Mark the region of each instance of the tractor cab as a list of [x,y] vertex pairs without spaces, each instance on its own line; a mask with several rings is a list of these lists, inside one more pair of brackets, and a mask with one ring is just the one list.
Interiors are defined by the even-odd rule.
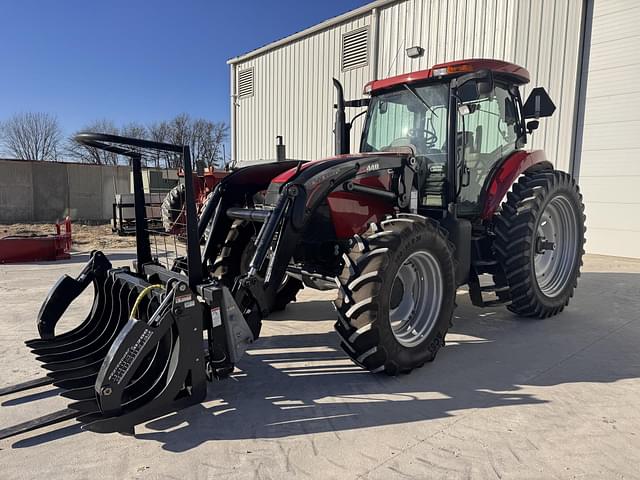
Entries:
[[[526,135],[537,127],[537,121],[526,123],[526,119],[552,115],[555,108],[544,89],[535,89],[524,106],[520,97],[519,86],[529,82],[529,72],[523,68],[503,61],[475,59],[437,65],[430,69],[368,83],[363,90],[370,98],[353,102],[344,102],[346,106],[369,106],[360,144],[360,153],[385,152],[403,152],[415,158],[418,164],[418,170],[423,172],[419,195],[421,207],[442,209],[452,202],[457,203],[458,215],[465,217],[480,217],[483,207],[482,192],[486,191],[493,172],[503,161],[526,144]],[[346,153],[347,143],[342,143],[337,153]]]

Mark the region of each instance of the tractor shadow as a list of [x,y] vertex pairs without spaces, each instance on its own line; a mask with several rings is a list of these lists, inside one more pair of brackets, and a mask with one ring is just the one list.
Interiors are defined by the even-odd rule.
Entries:
[[[640,273],[584,273],[572,304],[558,317],[546,320],[519,319],[502,307],[483,309],[473,307],[462,292],[458,296],[458,306],[447,342],[435,361],[407,375],[392,377],[370,374],[353,365],[342,351],[332,330],[335,313],[329,301],[313,300],[294,304],[265,322],[262,338],[249,350],[232,377],[210,384],[208,397],[203,403],[149,422],[138,428],[137,438],[159,442],[166,451],[184,452],[209,441],[237,439],[269,439],[333,431],[337,438],[340,431],[440,419],[478,409],[540,404],[549,401],[536,395],[536,388],[579,382],[606,383],[640,376],[640,300]],[[79,433],[77,424],[20,440],[12,445],[16,448],[32,446]]]
[[[265,335],[239,364],[242,371],[230,378],[210,385],[208,399],[204,403],[148,423],[136,438],[158,441],[167,451],[182,452],[212,440],[272,438],[391,425],[448,417],[466,410],[539,404],[547,401],[522,391],[525,386],[549,386],[579,382],[610,382],[640,376],[640,327],[640,274],[585,273],[571,306],[559,317],[544,321],[519,319],[503,308],[477,309],[468,302],[466,294],[458,294],[458,306],[446,348],[439,352],[437,360],[409,374],[393,378],[364,372],[350,362],[339,346],[336,336],[331,330],[334,312],[330,302],[314,301],[294,304],[265,324]],[[299,319],[318,321],[303,329],[302,334]]]

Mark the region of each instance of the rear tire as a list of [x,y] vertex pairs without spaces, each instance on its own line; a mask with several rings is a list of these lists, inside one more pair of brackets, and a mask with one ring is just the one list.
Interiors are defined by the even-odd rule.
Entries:
[[507,308],[518,315],[526,317],[546,318],[560,313],[569,302],[576,288],[584,253],[585,217],[581,194],[575,180],[567,173],[555,170],[547,170],[526,174],[516,183],[503,204],[501,213],[494,218],[496,237],[494,247],[507,281],[511,303]]
[[163,227],[166,232],[171,232],[183,209],[185,201],[185,184],[178,184],[169,191],[165,197],[161,206],[161,215]]
[[[220,254],[214,263],[213,275],[221,280],[224,285],[231,289],[239,276],[248,273],[249,265],[255,249],[253,242],[257,233],[249,222],[242,220],[235,220],[230,229]],[[302,282],[294,278],[287,277],[274,298],[271,311],[277,311],[284,310],[288,304],[296,300],[297,293],[303,288]]]
[[434,359],[444,342],[454,312],[456,291],[453,246],[448,240],[446,231],[435,221],[418,215],[401,214],[373,225],[371,230],[363,235],[354,237],[352,249],[344,255],[345,267],[339,279],[340,287],[337,299],[334,303],[339,317],[334,327],[342,340],[341,346],[356,364],[371,371],[395,375],[408,372]]

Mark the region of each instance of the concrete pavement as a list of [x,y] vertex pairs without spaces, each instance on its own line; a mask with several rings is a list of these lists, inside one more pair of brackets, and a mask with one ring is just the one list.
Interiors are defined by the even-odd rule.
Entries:
[[[297,302],[264,323],[263,336],[250,350],[231,379],[210,384],[207,402],[138,427],[136,438],[79,431],[73,421],[0,442],[1,478],[176,478],[180,479],[233,478],[372,478],[640,478],[640,261],[588,256],[575,298],[563,315],[543,321],[517,319],[504,308],[475,309],[460,292],[453,327],[435,362],[404,376],[393,378],[368,374],[352,364],[341,351],[333,331],[332,292],[304,291]],[[0,387],[43,374],[22,341],[35,335],[34,317],[50,286],[61,273],[75,274],[82,266],[83,257],[68,262],[0,266],[0,353],[2,360]],[[66,403],[53,389],[42,389],[0,398],[0,428],[64,407]],[[66,318],[70,325],[85,314],[92,298],[86,295]],[[131,255],[120,251],[116,264],[130,263]]]

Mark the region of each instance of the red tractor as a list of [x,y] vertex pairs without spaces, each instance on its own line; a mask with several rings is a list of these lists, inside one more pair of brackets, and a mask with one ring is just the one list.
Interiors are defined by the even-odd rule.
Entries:
[[[457,288],[467,283],[472,304],[482,307],[504,304],[517,315],[538,318],[550,317],[562,311],[573,294],[582,262],[585,225],[584,208],[578,186],[570,174],[556,170],[542,151],[524,151],[528,135],[539,126],[538,118],[552,115],[555,107],[544,89],[536,87],[523,105],[518,87],[529,82],[528,70],[503,61],[474,59],[436,65],[430,69],[371,82],[364,87],[368,98],[345,102],[340,84],[334,80],[338,95],[335,130],[336,157],[291,165],[269,164],[240,169],[222,182],[205,254],[210,273],[232,289],[256,336],[264,313],[292,298],[290,289],[282,290],[288,279],[297,279],[310,288],[337,288],[335,329],[347,354],[363,368],[394,374],[406,372],[434,359],[451,324]],[[349,154],[350,124],[345,121],[345,107],[368,107],[359,153]],[[248,198],[261,189],[267,189],[264,205],[253,205]],[[493,277],[490,284],[479,283],[483,273]],[[245,264],[245,250],[254,252]]]
[[[181,181],[167,193],[161,206],[161,217],[164,230],[169,233],[176,234],[183,234],[185,222],[186,221],[184,208],[185,200],[185,184]],[[197,211],[200,212],[208,197],[220,180],[226,176],[229,172],[222,170],[217,170],[213,167],[205,167],[196,172],[192,175],[196,201]],[[178,174],[179,178],[184,178],[184,171],[179,169]]]
[[[284,161],[251,166],[233,171],[219,181],[198,217],[193,182],[185,184],[186,254],[168,268],[152,256],[146,226],[139,147],[182,154],[186,179],[192,175],[189,147],[93,133],[76,136],[81,143],[132,157],[136,202],[137,258],[133,269],[113,268],[103,253],[95,251],[77,279],[65,275],[53,288],[37,316],[40,338],[26,342],[47,370],[48,376],[1,390],[0,395],[50,383],[64,390],[61,395],[75,400],[68,409],[1,431],[0,439],[74,416],[90,430],[132,432],[136,424],[204,400],[207,380],[227,376],[260,332],[263,317],[294,299],[298,288],[337,289],[335,329],[345,352],[362,368],[391,375],[408,372],[434,359],[452,322],[458,287],[467,285],[472,303],[483,308],[502,304],[521,317],[544,318],[559,314],[572,298],[582,263],[585,227],[584,208],[576,181],[566,172],[557,171],[541,151],[524,151],[528,136],[539,126],[538,118],[551,115],[555,108],[544,88],[535,88],[523,104],[518,88],[530,80],[525,68],[503,61],[474,59],[437,65],[430,69],[372,82],[365,87],[366,98],[345,101],[337,80],[336,157],[308,162]],[[53,330],[65,309],[91,283],[96,292],[91,314],[74,330],[59,334]],[[350,125],[345,119],[345,109],[368,107],[359,153],[349,154]]]

